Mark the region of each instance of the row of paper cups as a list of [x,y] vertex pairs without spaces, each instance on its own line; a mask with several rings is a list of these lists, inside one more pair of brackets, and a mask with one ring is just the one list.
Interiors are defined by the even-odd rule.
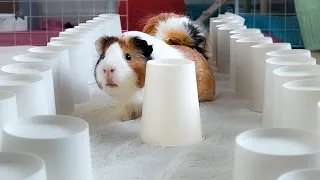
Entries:
[[50,180],[92,180],[91,158],[88,124],[83,120],[65,115],[72,113],[75,109],[75,104],[83,103],[90,100],[88,83],[92,82],[93,72],[93,64],[98,58],[95,54],[94,42],[101,36],[121,36],[120,16],[116,14],[103,14],[73,28],[60,32],[59,37],[51,38],[47,46],[39,47],[7,47],[1,48],[3,61],[1,63],[0,92],[0,127],[2,131],[0,159],[0,174],[7,179]]
[[320,138],[319,133],[315,132],[317,129],[317,103],[320,99],[319,94],[320,85],[318,77],[320,72],[315,59],[311,57],[310,51],[302,49],[293,49],[289,43],[273,43],[272,38],[263,36],[260,29],[250,28],[246,28],[239,19],[234,17],[238,15],[226,14],[228,15],[220,15],[218,20],[211,21],[212,57],[211,61],[216,59],[216,65],[219,73],[226,74],[230,74],[230,86],[235,92],[236,96],[249,100],[249,108],[255,111],[263,112],[264,124],[271,126],[268,128],[251,130],[240,134],[236,139],[234,175],[234,180],[290,180],[288,179],[296,180],[301,179],[316,180],[320,173],[320,153]]

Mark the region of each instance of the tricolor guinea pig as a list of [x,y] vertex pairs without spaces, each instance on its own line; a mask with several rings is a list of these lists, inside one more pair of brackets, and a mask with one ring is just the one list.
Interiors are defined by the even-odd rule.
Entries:
[[95,76],[98,86],[116,100],[123,106],[123,116],[120,120],[130,120],[135,119],[141,116],[146,72],[146,67],[147,61],[151,61],[155,59],[171,58],[174,59],[184,58],[192,60],[195,62],[199,101],[210,101],[214,99],[215,91],[215,81],[213,73],[206,59],[197,49],[183,45],[171,45],[160,39],[146,33],[135,31],[128,31],[130,32],[123,33],[121,37],[102,37],[97,40],[95,44],[97,52],[99,53],[100,57],[95,66]]

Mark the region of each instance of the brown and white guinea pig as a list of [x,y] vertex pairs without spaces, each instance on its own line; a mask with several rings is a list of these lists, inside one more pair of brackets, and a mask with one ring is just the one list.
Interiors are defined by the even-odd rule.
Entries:
[[[95,43],[97,52],[99,53],[100,57],[95,67],[95,76],[98,86],[103,90],[109,94],[123,105],[123,116],[120,120],[128,120],[135,119],[141,116],[145,81],[147,61],[158,59],[170,58],[171,59],[184,58],[192,60],[195,62],[197,84],[198,90],[199,101],[210,101],[214,99],[215,91],[215,81],[213,73],[205,57],[194,48],[182,45],[170,45],[160,39],[145,33],[137,31],[130,31],[125,33],[120,37],[101,37]],[[170,39],[170,36],[166,37]]]

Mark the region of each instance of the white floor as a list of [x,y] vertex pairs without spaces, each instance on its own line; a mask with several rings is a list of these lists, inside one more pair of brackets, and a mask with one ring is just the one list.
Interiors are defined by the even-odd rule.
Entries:
[[93,169],[94,175],[94,180],[201,180],[233,180],[232,176],[234,152],[234,140],[237,134],[250,129],[262,127],[261,122],[261,114],[252,112],[246,108],[246,102],[234,98],[232,92],[227,89],[227,77],[215,73],[217,84],[217,100],[213,102],[201,104],[201,111],[203,130],[205,140],[198,144],[186,147],[175,147],[171,148],[157,147],[142,143],[139,138],[139,120],[124,122],[115,121],[119,114],[116,104],[104,93],[100,91],[95,87],[91,87],[92,93],[92,101],[85,104],[80,105],[74,115],[87,120],[90,124]]

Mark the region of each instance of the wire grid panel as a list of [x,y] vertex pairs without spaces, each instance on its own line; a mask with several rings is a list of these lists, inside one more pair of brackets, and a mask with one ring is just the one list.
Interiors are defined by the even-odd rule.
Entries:
[[246,19],[245,25],[246,24],[248,28],[257,28],[261,29],[263,33],[274,38],[278,42],[290,42],[293,48],[304,48],[303,43],[300,31],[298,20],[296,14],[293,0],[236,0],[238,5],[236,8],[240,15]]
[[128,0],[18,0],[0,0],[0,46],[15,46],[26,45],[39,46],[46,45],[50,38],[58,36],[60,32],[84,22],[97,16],[100,14],[113,13],[119,13],[120,6],[126,10],[121,10],[120,18],[123,31],[128,31]]

